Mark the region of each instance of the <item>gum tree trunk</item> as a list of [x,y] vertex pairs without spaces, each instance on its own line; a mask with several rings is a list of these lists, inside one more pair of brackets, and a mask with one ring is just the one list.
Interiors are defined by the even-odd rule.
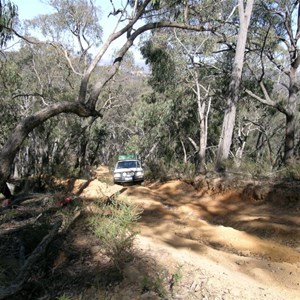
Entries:
[[216,159],[215,168],[218,172],[223,169],[223,161],[227,159],[229,155],[232,139],[235,122],[236,111],[236,107],[239,97],[239,91],[241,79],[244,60],[245,51],[248,29],[253,8],[254,0],[247,0],[246,7],[245,9],[244,6],[243,0],[239,0],[238,3],[239,16],[240,26],[237,39],[237,45],[236,47],[232,73],[231,80],[229,87],[229,94],[227,100],[227,107],[225,111],[223,122],[222,129],[219,141],[218,150]]
[[[284,156],[283,160],[284,164],[288,164],[290,160],[294,154],[295,144],[295,136],[296,116],[295,116],[297,105],[297,93],[299,89],[296,83],[296,78],[297,70],[299,66],[300,62],[300,56],[298,53],[298,56],[291,68],[290,74],[289,95],[287,107],[286,120],[285,146],[284,151]],[[298,18],[300,19],[300,15]]]

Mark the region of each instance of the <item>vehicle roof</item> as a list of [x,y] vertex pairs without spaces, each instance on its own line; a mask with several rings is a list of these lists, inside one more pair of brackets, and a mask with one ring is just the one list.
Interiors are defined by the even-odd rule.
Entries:
[[127,161],[141,161],[138,159],[121,159],[123,160],[119,160],[116,162]]

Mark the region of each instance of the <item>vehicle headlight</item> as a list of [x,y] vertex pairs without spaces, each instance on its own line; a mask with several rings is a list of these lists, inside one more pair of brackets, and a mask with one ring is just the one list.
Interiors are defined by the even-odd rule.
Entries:
[[120,178],[121,176],[121,174],[119,173],[114,173],[114,178]]
[[137,171],[136,174],[136,176],[143,176],[144,175],[142,171]]

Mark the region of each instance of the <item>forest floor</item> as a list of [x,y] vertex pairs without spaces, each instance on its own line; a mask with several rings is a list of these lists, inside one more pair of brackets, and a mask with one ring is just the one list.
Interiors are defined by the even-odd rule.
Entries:
[[38,267],[23,290],[9,299],[113,299],[117,300],[164,299],[300,299],[300,197],[299,182],[277,183],[262,183],[251,181],[238,187],[236,180],[223,183],[219,180],[198,186],[179,180],[173,180],[163,183],[154,182],[139,186],[135,185],[123,187],[109,184],[108,179],[111,175],[108,169],[102,167],[97,169],[93,180],[73,182],[68,188],[70,193],[76,194],[88,201],[87,210],[94,211],[94,199],[120,192],[141,209],[142,213],[137,226],[138,234],[134,242],[133,258],[124,265],[121,277],[114,271],[108,258],[102,252],[98,241],[92,233],[84,218],[80,217],[72,224],[64,238],[52,245],[55,255],[48,252],[47,271],[43,271]]

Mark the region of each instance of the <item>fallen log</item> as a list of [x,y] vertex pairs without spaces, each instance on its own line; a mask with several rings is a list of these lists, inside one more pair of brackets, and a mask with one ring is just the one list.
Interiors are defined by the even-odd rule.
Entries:
[[14,226],[10,226],[9,228],[1,229],[0,227],[0,237],[3,235],[7,235],[20,230],[20,229],[24,229],[24,228],[32,225],[38,221],[38,220],[42,215],[42,213],[39,214],[39,215],[26,220],[17,222]]
[[63,217],[53,225],[53,227],[50,232],[46,235],[25,262],[18,275],[14,282],[7,287],[0,286],[0,300],[13,295],[22,290],[23,287],[30,277],[30,271],[33,267],[46,251],[47,247],[54,239],[58,234],[65,234],[77,218],[81,215],[81,211],[76,208],[74,214],[71,218],[65,218]]
[[59,221],[55,223],[51,231],[42,240],[25,262],[19,273],[17,277],[11,285],[7,287],[0,286],[0,299],[4,299],[9,296],[11,296],[15,294],[21,290],[25,282],[29,279],[30,275],[30,271],[33,266],[39,259],[44,253],[47,247],[61,229],[62,221],[63,220],[59,220]]

